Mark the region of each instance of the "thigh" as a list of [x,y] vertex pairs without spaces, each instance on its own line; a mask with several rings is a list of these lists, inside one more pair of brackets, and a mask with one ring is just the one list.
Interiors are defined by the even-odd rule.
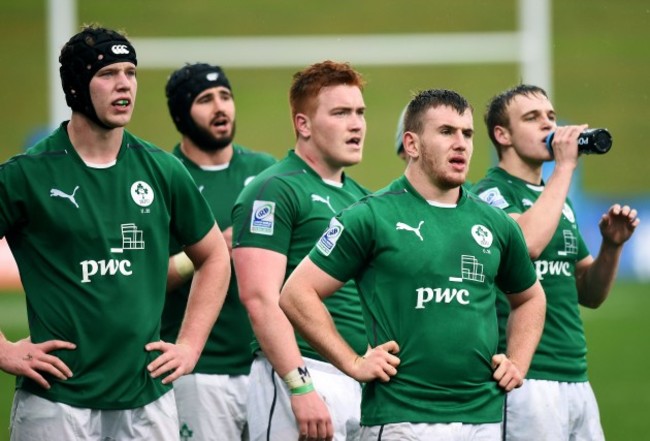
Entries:
[[316,389],[327,405],[332,419],[334,430],[334,441],[353,441],[359,439],[360,433],[361,386],[357,381],[341,372],[331,364],[313,360],[307,359],[306,363],[312,376]]
[[563,383],[562,386],[566,388],[566,393],[570,407],[570,418],[571,424],[569,441],[604,441],[604,435],[600,420],[598,405],[589,381],[580,383]]
[[65,404],[53,402],[19,389],[15,392],[10,421],[10,441],[52,441],[54,433],[58,439],[72,440],[81,439],[90,439],[99,435],[97,421],[92,419],[92,410],[75,408]]
[[288,390],[284,384],[283,380],[279,378],[266,358],[258,356],[253,362],[249,379],[249,387],[247,403],[247,415],[250,441],[272,441],[297,440],[299,435],[291,405]]
[[178,379],[174,384],[174,389],[181,433],[191,433],[194,439],[208,440],[213,439],[241,440],[246,428],[246,398],[248,391],[248,376],[238,376],[198,374],[189,374]]
[[533,439],[537,441],[569,440],[569,419],[568,404],[558,382],[542,380],[526,380],[523,386],[508,393],[506,399],[506,410],[503,425],[506,441],[529,441]]
[[361,430],[361,440],[366,441],[427,441],[434,440],[457,441],[501,441],[501,429],[499,423],[481,424],[443,423],[432,424],[424,423],[405,423],[395,423],[378,426],[364,426]]
[[178,418],[173,390],[166,393],[156,400],[142,407],[124,410],[100,410],[102,422],[102,439],[108,439],[138,441],[179,441],[179,429]]

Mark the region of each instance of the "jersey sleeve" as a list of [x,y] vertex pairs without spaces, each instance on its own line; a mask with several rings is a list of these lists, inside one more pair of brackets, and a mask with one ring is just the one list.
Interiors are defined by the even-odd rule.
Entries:
[[321,269],[339,281],[345,282],[355,277],[370,255],[374,236],[375,226],[370,208],[365,204],[355,204],[331,219],[329,226],[309,253],[310,259]]
[[277,176],[272,176],[265,179],[255,179],[242,191],[236,201],[232,211],[233,229],[233,248],[242,247],[250,247],[266,249],[287,255],[289,250],[294,222],[298,218],[300,211],[300,203],[299,198],[289,184]]
[[172,170],[171,226],[171,242],[176,241],[178,245],[186,246],[194,244],[203,238],[215,224],[214,217],[206,201],[198,189],[190,174],[180,162],[174,158]]
[[11,228],[15,225],[25,221],[25,212],[20,208],[25,206],[21,202],[21,190],[25,188],[22,181],[24,174],[14,159],[0,165],[0,238],[4,237]]
[[476,184],[471,191],[488,204],[492,206],[500,209],[508,213],[522,213],[522,210],[517,201],[516,195],[508,189],[508,187],[492,180],[483,180]]
[[518,225],[510,216],[506,215],[502,217],[504,218],[507,231],[505,246],[502,255],[496,280],[496,284],[504,293],[508,294],[519,293],[531,287],[537,279],[537,276],[532,262],[530,258],[523,234]]

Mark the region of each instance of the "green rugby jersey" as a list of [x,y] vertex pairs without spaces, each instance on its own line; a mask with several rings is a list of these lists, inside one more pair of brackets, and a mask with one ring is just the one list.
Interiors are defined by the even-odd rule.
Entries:
[[126,409],[140,407],[153,401],[170,389],[158,379],[152,379],[145,367],[160,354],[145,351],[144,345],[160,339],[160,318],[164,304],[170,234],[182,244],[193,244],[200,240],[214,225],[212,213],[185,168],[171,155],[125,131],[116,163],[107,168],[91,168],[84,163],[71,144],[67,132],[67,123],[63,123],[56,131],[24,154],[16,156],[0,166],[0,235],[6,237],[19,268],[26,296],[29,327],[32,341],[39,343],[56,338],[77,344],[76,350],[60,350],[53,353],[70,367],[74,376],[63,382],[46,374],[52,386],[48,391],[26,378],[18,378],[17,386],[47,399],[83,408],[104,409]]
[[362,393],[362,425],[377,425],[400,422],[427,423],[462,422],[472,424],[501,422],[504,394],[492,377],[491,357],[496,353],[498,338],[495,304],[495,286],[514,293],[528,289],[537,281],[521,232],[513,220],[463,190],[457,206],[445,207],[430,205],[403,176],[384,189],[348,208],[335,218],[309,255],[315,264],[338,280],[354,279],[359,288],[366,330],[372,347],[394,339],[400,346],[398,373],[387,383],[377,381],[366,384]]
[[[327,228],[330,220],[335,214],[366,195],[368,191],[345,175],[341,187],[326,182],[298,156],[291,150],[285,158],[258,175],[241,193],[233,209],[233,247],[252,247],[272,250],[287,256],[286,278],[290,275]],[[325,303],[340,333],[357,352],[364,353],[367,347],[367,340],[361,318],[361,311],[357,290],[353,282],[349,282],[327,299]],[[296,334],[298,345],[303,356],[323,361],[321,356]],[[259,344],[255,338],[252,345],[253,352],[259,350]]]
[[[227,295],[217,321],[210,334],[200,358],[193,372],[207,374],[236,375],[247,375],[250,371],[252,355],[248,346],[253,337],[253,333],[246,310],[240,302],[235,274],[233,269],[228,289]],[[202,168],[184,155],[177,144],[172,152],[187,168],[211,208],[219,227],[223,230],[231,226],[231,210],[238,195],[253,177],[277,161],[270,154],[255,152],[235,144],[232,158],[225,167],[209,168]],[[162,318],[161,334],[164,341],[175,341],[181,325],[189,294],[191,280],[172,292],[168,293]],[[172,248],[173,255],[181,250],[175,244]]]
[[[548,245],[534,263],[538,277],[545,291],[547,302],[546,318],[543,333],[526,378],[567,382],[587,382],[586,341],[578,304],[578,296],[575,277],[575,267],[577,262],[590,254],[579,231],[575,215],[570,200],[566,199],[558,227]],[[534,204],[544,189],[544,185],[533,185],[509,174],[501,168],[495,167],[488,171],[486,177],[477,183],[472,191],[491,205],[499,208],[508,213],[523,213]],[[501,299],[498,304],[500,324],[501,346],[505,341],[505,329],[510,306]]]

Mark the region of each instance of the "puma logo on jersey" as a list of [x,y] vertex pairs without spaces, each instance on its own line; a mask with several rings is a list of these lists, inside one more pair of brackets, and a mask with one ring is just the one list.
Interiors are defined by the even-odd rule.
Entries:
[[424,222],[425,221],[420,221],[417,228],[413,227],[401,222],[397,222],[396,225],[396,230],[403,230],[410,231],[417,235],[418,238],[423,242],[423,238],[420,232],[420,229]]
[[333,213],[337,213],[336,212],[333,208],[330,203],[330,197],[324,198],[321,196],[316,194],[312,194],[310,199],[314,202],[319,202],[323,203],[328,206]]
[[58,189],[52,188],[50,191],[50,196],[53,197],[57,197],[69,199],[72,204],[76,206],[76,208],[80,208],[76,201],[74,196],[76,192],[79,188],[79,186],[76,186],[73,191],[72,194],[69,195]]

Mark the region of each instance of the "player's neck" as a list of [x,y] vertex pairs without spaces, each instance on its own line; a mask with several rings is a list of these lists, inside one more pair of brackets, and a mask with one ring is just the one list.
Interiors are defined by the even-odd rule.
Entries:
[[214,166],[228,164],[231,160],[234,153],[234,149],[232,143],[229,145],[221,149],[212,151],[206,151],[199,148],[187,137],[183,137],[180,144],[180,148],[183,154],[194,163],[199,166]]
[[344,167],[329,164],[323,156],[322,152],[315,148],[311,148],[310,144],[297,142],[295,150],[295,154],[299,157],[324,180],[335,182],[342,182]]
[[448,205],[453,205],[457,203],[460,197],[460,185],[452,188],[444,188],[436,183],[434,178],[428,175],[411,161],[405,171],[406,178],[413,187],[422,197],[428,201]]
[[542,163],[535,161],[527,161],[522,158],[517,156],[516,158],[510,157],[504,157],[499,161],[498,166],[503,169],[511,175],[531,184],[540,185],[542,180]]
[[102,128],[81,113],[73,112],[71,119],[67,126],[67,130],[70,141],[75,150],[84,162],[96,164],[107,164],[115,161],[120,150],[124,133],[124,127],[119,127],[111,129]]

